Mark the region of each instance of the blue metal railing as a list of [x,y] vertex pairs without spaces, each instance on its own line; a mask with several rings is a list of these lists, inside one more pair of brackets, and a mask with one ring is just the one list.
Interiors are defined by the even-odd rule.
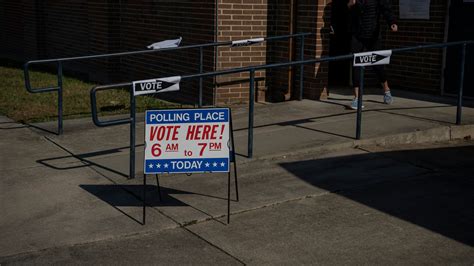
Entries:
[[[188,49],[199,49],[199,73],[203,73],[204,67],[204,48],[209,47],[232,46],[233,42],[231,41],[227,41],[225,42],[218,42],[177,47],[157,49],[158,50],[145,50],[115,53],[94,55],[73,57],[69,57],[52,59],[36,60],[29,61],[24,64],[24,73],[25,87],[29,93],[35,93],[58,92],[58,135],[63,133],[63,64],[64,62],[84,60],[101,59],[116,57],[147,54]],[[57,86],[54,86],[42,88],[33,88],[31,85],[30,74],[29,70],[31,65],[44,64],[49,63],[57,63],[57,78],[58,82]],[[304,53],[305,36],[315,35],[312,33],[298,33],[294,34],[268,37],[263,38],[264,42],[293,38],[300,38],[301,46],[301,59],[303,59]],[[199,77],[199,91],[198,106],[202,108],[203,100],[203,77]]]
[[[253,158],[253,137],[254,115],[255,87],[255,71],[293,66],[301,66],[318,63],[345,60],[353,59],[355,54],[348,54],[339,56],[325,57],[314,59],[254,66],[244,67],[204,73],[193,74],[181,77],[181,80],[210,77],[245,72],[249,72],[249,108],[248,131],[248,157]],[[104,121],[99,121],[96,102],[96,95],[97,91],[126,87],[130,87],[130,91],[131,107],[135,100],[133,95],[132,82],[123,83],[100,86],[92,88],[90,93],[91,99],[92,116],[95,124],[102,127],[130,123],[130,145],[131,152],[130,159],[130,169],[135,169],[134,165],[135,143],[134,135],[135,127],[135,108],[131,108],[131,115],[129,119],[124,119]],[[465,60],[467,45],[474,44],[474,41],[461,41],[446,43],[432,44],[393,49],[391,53],[399,53],[413,51],[420,49],[425,49],[442,48],[454,46],[462,46],[460,80],[460,87],[458,93],[456,120],[457,125],[461,124],[464,73],[465,67]],[[362,106],[364,86],[364,67],[361,66],[359,96],[356,124],[356,139],[361,139],[362,117]],[[303,92],[303,83],[301,80],[300,85],[300,95],[302,98]],[[130,172],[130,177],[134,176],[134,170]]]

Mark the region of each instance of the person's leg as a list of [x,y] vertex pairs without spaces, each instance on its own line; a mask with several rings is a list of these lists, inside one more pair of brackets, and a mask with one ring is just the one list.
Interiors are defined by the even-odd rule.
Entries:
[[381,84],[384,91],[383,102],[386,104],[392,104],[393,102],[393,96],[392,98],[390,87],[389,87],[384,68],[384,66],[380,65],[374,67],[376,74],[380,83]]
[[[378,65],[373,67],[378,79],[384,91],[384,96],[383,100],[385,104],[390,104],[393,102],[393,98],[391,94],[390,88],[388,83],[386,75],[385,68],[383,65]],[[381,48],[379,38],[375,38],[372,40],[370,40],[370,42],[366,44],[369,50],[380,50]]]
[[[357,102],[359,94],[360,78],[360,67],[353,67],[352,70],[352,82],[353,88],[354,98],[351,104],[351,108],[353,109],[357,109]],[[364,50],[364,46],[362,42],[356,38],[357,37],[352,36],[351,47],[351,53],[356,53],[363,52]]]

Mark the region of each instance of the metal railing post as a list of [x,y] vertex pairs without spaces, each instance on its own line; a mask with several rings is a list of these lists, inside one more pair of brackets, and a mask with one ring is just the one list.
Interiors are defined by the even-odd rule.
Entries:
[[[200,77],[199,80],[199,108],[201,108],[203,103],[203,77]],[[201,75],[203,72],[203,47],[200,47],[199,51],[200,55],[199,72]]]
[[136,122],[136,106],[133,88],[130,88],[130,154],[129,159],[130,157],[129,178],[131,179],[135,178],[135,144]]
[[250,79],[249,100],[249,109],[248,130],[248,158],[252,158],[253,156],[253,136],[254,116],[254,112],[255,92],[255,69],[251,69],[249,73],[250,73]]
[[361,129],[362,111],[362,107],[364,88],[364,72],[365,68],[364,67],[360,67],[360,82],[358,94],[357,118],[356,131],[356,138],[358,141],[361,137]]
[[[300,102],[303,98],[303,86],[304,70],[304,66],[302,63],[300,66],[300,83],[299,100]],[[300,61],[303,61],[304,59],[304,54],[305,40],[305,36],[303,35],[301,36],[300,53]]]
[[458,94],[457,109],[456,120],[456,124],[459,125],[461,124],[462,108],[463,101],[463,97],[464,79],[465,69],[466,51],[467,43],[464,43],[462,48],[460,64],[461,64],[460,69],[460,77],[459,82],[460,82]]
[[28,62],[26,62],[23,67],[24,76],[25,88],[26,88],[28,92],[32,93],[34,91],[32,91],[30,78],[29,71],[29,67],[30,63]]
[[58,135],[64,134],[63,133],[63,79],[62,81],[63,75],[62,62],[58,60],[58,71],[57,75],[58,83]]

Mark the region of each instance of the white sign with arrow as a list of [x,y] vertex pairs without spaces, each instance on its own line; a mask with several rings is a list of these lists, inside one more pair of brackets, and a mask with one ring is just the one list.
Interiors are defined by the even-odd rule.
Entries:
[[379,51],[374,51],[354,54],[354,59],[353,66],[360,66],[358,67],[364,66],[381,65],[390,64],[390,58],[392,54],[392,50],[381,50]]
[[179,91],[180,88],[179,85],[182,76],[174,76],[172,77],[160,78],[156,79],[152,79],[136,81],[133,82],[133,88],[135,96],[140,95],[157,93],[175,91]]
[[231,46],[234,47],[247,46],[263,42],[266,40],[263,38],[252,38],[254,39],[250,39],[240,40],[232,41],[232,42]]
[[156,49],[171,48],[178,47],[180,44],[182,40],[182,37],[175,39],[162,41],[151,44],[148,46],[147,47],[147,48],[152,49]]

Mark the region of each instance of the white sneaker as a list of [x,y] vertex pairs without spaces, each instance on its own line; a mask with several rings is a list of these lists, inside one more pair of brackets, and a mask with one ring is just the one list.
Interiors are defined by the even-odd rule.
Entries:
[[[350,108],[351,106],[351,109],[356,110],[358,109],[358,98],[356,98],[352,100],[351,104]],[[363,104],[362,106],[362,110],[364,108]]]

